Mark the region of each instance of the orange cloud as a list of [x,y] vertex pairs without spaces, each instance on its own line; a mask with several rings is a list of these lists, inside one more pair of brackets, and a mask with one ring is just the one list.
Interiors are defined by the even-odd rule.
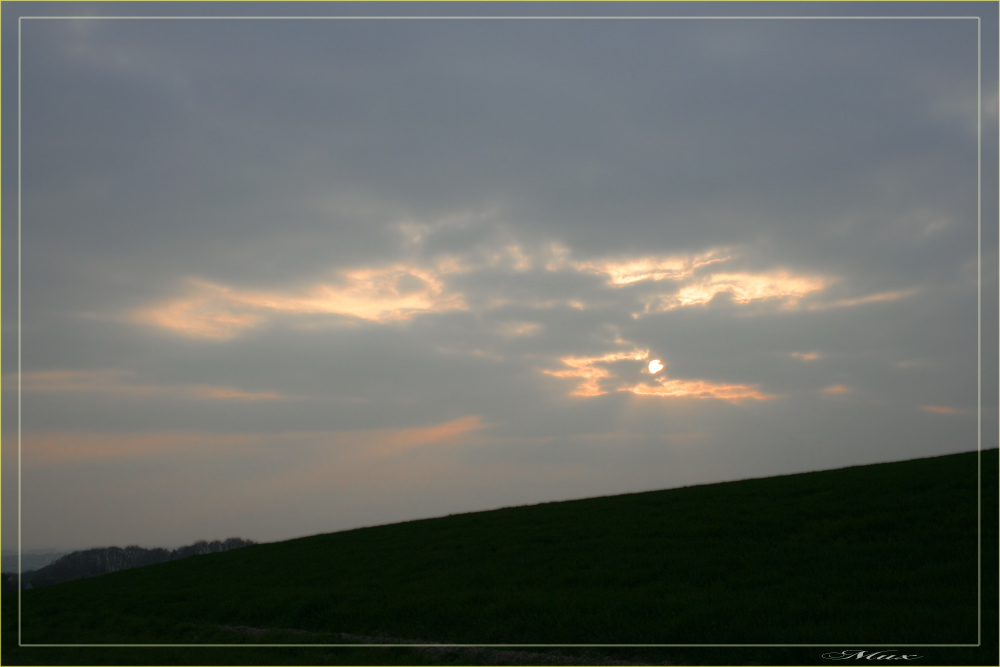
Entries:
[[21,442],[21,451],[27,464],[56,464],[81,461],[127,458],[156,458],[209,449],[230,448],[250,445],[261,441],[265,436],[257,434],[217,434],[192,431],[174,431],[155,433],[86,433],[61,431],[50,433],[24,433]]
[[934,414],[951,415],[961,415],[966,414],[965,410],[944,406],[936,406],[932,405],[930,406],[921,406],[920,408],[922,411]]
[[[614,381],[614,376],[606,364],[627,360],[642,361],[648,358],[649,351],[636,348],[631,351],[612,352],[601,356],[589,357],[565,357],[560,360],[569,369],[557,370],[544,369],[543,373],[556,377],[578,379],[577,386],[569,395],[587,397],[601,396],[612,391],[626,391],[637,395],[667,397],[686,397],[725,400],[735,402],[746,399],[767,400],[777,397],[760,392],[756,386],[732,384],[716,384],[700,380],[686,380],[672,379],[665,376],[659,377],[654,385],[642,384],[631,386]],[[650,376],[655,373],[649,369]],[[626,342],[618,338],[617,342]]]
[[132,373],[119,370],[100,370],[96,371],[48,371],[25,373],[21,376],[22,392],[31,393],[83,392],[91,394],[107,394],[125,396],[165,395],[183,398],[238,400],[282,400],[294,397],[270,392],[252,392],[226,386],[196,385],[141,385],[128,382],[128,378]]
[[689,380],[671,379],[664,377],[654,386],[640,384],[630,387],[624,387],[620,391],[628,391],[638,395],[679,398],[684,397],[703,399],[714,399],[735,402],[747,399],[758,400],[769,400],[777,397],[762,393],[755,386],[731,384],[716,384],[698,380]]
[[809,308],[812,310],[821,310],[831,308],[850,307],[867,304],[899,300],[913,295],[917,293],[918,289],[911,289],[907,290],[903,290],[883,292],[862,297],[847,299],[843,299],[824,304],[812,304]]
[[650,309],[666,311],[681,307],[699,305],[708,303],[719,293],[730,293],[735,303],[747,303],[764,300],[781,300],[786,308],[794,307],[802,297],[823,289],[832,282],[829,278],[794,275],[786,271],[775,271],[767,273],[738,273],[714,274],[706,278],[682,287],[675,295],[658,297],[658,304],[654,307],[652,303],[647,307],[647,313]]
[[806,361],[810,361],[818,359],[821,356],[817,353],[805,353],[795,352],[790,354],[795,358]]
[[146,325],[158,327],[186,337],[217,340],[228,340],[280,314],[305,315],[337,315],[377,322],[387,322],[405,320],[423,313],[465,309],[461,295],[447,293],[441,276],[445,273],[462,269],[454,260],[443,260],[436,270],[404,265],[375,268],[361,268],[343,272],[336,284],[320,283],[300,291],[266,291],[242,290],[199,280],[190,280],[186,296],[136,311],[132,315],[132,320]]
[[642,281],[681,280],[689,277],[700,267],[717,262],[729,260],[730,256],[718,257],[722,250],[714,249],[699,255],[677,255],[665,257],[644,257],[627,260],[605,260],[573,261],[567,263],[578,271],[607,276],[609,283],[615,286],[623,286]]
[[841,385],[832,385],[827,387],[822,390],[824,394],[831,395],[837,395],[849,393],[851,390],[847,386]]
[[190,280],[191,285],[186,296],[166,301],[150,307],[136,310],[131,315],[130,320],[145,325],[160,328],[185,337],[215,340],[229,340],[244,330],[260,325],[265,319],[262,313],[255,312],[227,287],[202,281]]
[[562,363],[571,368],[563,370],[542,370],[546,374],[563,378],[576,378],[580,379],[575,390],[570,395],[583,396],[598,396],[609,392],[601,387],[602,381],[611,377],[610,370],[598,365],[620,361],[628,359],[637,361],[646,359],[649,354],[648,350],[643,351],[635,349],[630,352],[614,352],[596,357],[565,357],[561,359]]
[[[404,263],[341,271],[332,282],[321,281],[298,289],[274,290],[249,290],[191,278],[183,295],[129,313],[129,320],[189,338],[226,341],[280,316],[331,315],[378,323],[408,320],[421,314],[469,309],[462,294],[447,291],[444,275],[500,268],[521,273],[539,265],[548,271],[574,271],[601,276],[614,288],[642,282],[677,281],[683,283],[675,294],[654,296],[646,302],[645,313],[708,303],[719,293],[729,293],[737,304],[765,300],[778,300],[787,308],[795,307],[802,297],[825,288],[833,279],[821,277],[794,275],[784,270],[761,273],[718,273],[695,279],[695,274],[704,267],[732,259],[728,249],[716,248],[700,253],[608,259],[572,260],[569,249],[555,242],[530,250],[511,240],[505,244],[460,255],[438,255],[428,266]],[[553,300],[512,298],[495,295],[482,306],[490,310],[511,303],[539,308],[570,307],[583,310],[592,307],[577,296]],[[900,298],[909,293],[892,292],[811,307],[837,307]]]
[[193,387],[179,388],[179,393],[201,398],[229,400],[257,401],[266,400],[280,400],[289,398],[290,397],[272,392],[249,392],[231,387],[203,386],[191,386]]
[[[96,371],[45,371],[21,373],[21,388],[24,393],[72,392],[95,392],[122,393],[126,389],[125,378],[130,374],[126,371],[114,370],[100,370]],[[16,375],[11,375],[10,378],[16,382]]]
[[22,436],[21,451],[27,463],[36,465],[123,458],[160,458],[181,455],[195,451],[202,453],[252,447],[257,448],[287,444],[301,443],[352,451],[362,458],[383,459],[416,447],[462,444],[468,442],[467,436],[493,425],[484,423],[478,415],[473,415],[426,427],[324,432],[286,432],[271,434],[249,433],[208,433],[197,431],[173,431],[153,433],[87,433],[73,432],[27,433]]

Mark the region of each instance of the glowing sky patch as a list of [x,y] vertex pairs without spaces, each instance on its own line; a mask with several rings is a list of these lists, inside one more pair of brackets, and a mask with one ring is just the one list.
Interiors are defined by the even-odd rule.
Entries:
[[134,311],[130,319],[137,323],[165,330],[173,334],[189,338],[223,341],[231,339],[248,329],[255,327],[266,320],[263,314],[254,312],[226,287],[201,281],[193,281],[187,295]]
[[[635,305],[645,304],[645,313],[706,304],[720,293],[729,293],[735,303],[772,300],[793,308],[802,297],[825,288],[834,279],[775,271],[767,273],[716,273],[698,279],[694,274],[703,267],[733,258],[728,250],[713,249],[697,254],[629,259],[571,260],[569,248],[553,242],[532,252],[512,241],[492,251],[481,248],[474,253],[439,255],[426,266],[402,263],[379,267],[361,267],[339,272],[337,281],[321,282],[296,290],[249,290],[191,278],[185,295],[132,312],[130,320],[189,338],[226,341],[282,315],[335,315],[378,324],[408,320],[419,315],[469,309],[463,294],[449,291],[443,279],[446,275],[500,269],[523,274],[539,264],[547,271],[574,271],[604,276],[612,287],[621,287],[642,282],[676,281],[681,285],[675,293],[642,297]],[[511,304],[543,309],[566,307],[584,311],[592,306],[577,296],[560,299],[515,298],[493,295],[481,302],[477,309],[497,309]],[[892,292],[830,304],[821,307],[836,307],[899,298],[908,294]]]
[[571,395],[589,397],[599,396],[609,392],[602,387],[602,381],[612,377],[610,370],[602,365],[625,360],[641,361],[648,357],[649,351],[635,349],[627,352],[614,352],[599,356],[589,357],[564,357],[560,361],[571,368],[559,370],[542,370],[546,374],[562,378],[574,378],[580,380]]
[[289,397],[272,392],[250,392],[231,387],[206,386],[200,385],[184,389],[183,392],[199,398],[204,398],[220,400],[260,401],[281,400]]
[[677,308],[707,304],[719,293],[730,293],[733,302],[743,304],[758,301],[772,300],[781,302],[784,307],[794,307],[802,297],[825,288],[833,281],[829,278],[795,275],[786,271],[775,271],[767,273],[719,273],[683,286],[674,295],[659,297],[658,304],[650,306],[655,310],[665,311]]
[[32,465],[55,464],[77,461],[126,458],[141,459],[181,456],[193,450],[245,451],[249,448],[270,444],[310,443],[351,449],[359,457],[381,459],[415,447],[459,444],[464,437],[492,426],[475,414],[428,426],[402,428],[343,431],[298,432],[292,431],[267,434],[234,432],[214,433],[192,430],[176,430],[156,432],[88,433],[62,431],[26,434],[23,440],[23,449],[27,462]]
[[712,383],[700,380],[689,380],[671,379],[664,376],[659,379],[655,385],[641,384],[622,388],[621,391],[626,391],[643,396],[652,396],[668,398],[689,398],[722,400],[732,402],[738,402],[744,400],[769,400],[777,397],[762,393],[756,386],[733,384]]
[[850,388],[844,385],[838,384],[829,386],[823,389],[822,392],[827,395],[841,395],[846,394],[851,392]]
[[[122,391],[126,385],[125,378],[131,374],[122,370],[110,370],[92,371],[69,371],[65,370],[28,372],[21,375],[21,391],[32,393],[67,392],[111,392]],[[16,375],[10,377],[16,380]]]
[[926,405],[919,408],[923,411],[931,414],[948,415],[961,415],[966,414],[967,411],[947,406],[933,405]]
[[678,255],[666,257],[645,257],[628,260],[594,260],[569,262],[569,265],[579,271],[606,276],[611,285],[622,286],[644,281],[681,280],[691,277],[697,269],[710,264],[728,260],[731,256],[719,256],[725,251],[715,249],[698,255]]
[[162,432],[114,433],[64,432],[26,434],[23,439],[22,448],[27,465],[59,464],[76,461],[87,461],[107,459],[144,459],[182,456],[193,450],[217,449],[248,446],[266,437],[258,434],[228,433],[207,433],[195,431],[177,430]]
[[100,370],[96,371],[47,371],[22,374],[22,391],[26,393],[63,393],[67,392],[114,395],[128,397],[155,395],[187,399],[197,399],[255,401],[286,400],[294,397],[266,391],[261,392],[249,391],[229,386],[201,385],[162,385],[140,384],[128,381],[134,373],[118,370]]
[[[461,295],[448,293],[440,276],[444,272],[403,265],[382,268],[360,268],[343,272],[340,282],[333,284],[319,283],[300,291],[265,291],[243,290],[196,280],[192,282],[187,296],[134,312],[132,320],[148,325],[159,327],[187,337],[220,340],[227,340],[280,314],[297,315],[338,315],[379,323],[406,320],[421,314],[465,309]],[[447,269],[458,270],[457,264],[447,263]]]
[[790,355],[797,359],[805,361],[812,361],[817,359],[821,356],[817,353],[811,352],[806,353],[798,352],[794,352]]
[[811,304],[809,308],[815,310],[820,310],[830,308],[837,308],[852,307],[874,303],[880,303],[896,301],[907,298],[916,294],[919,290],[915,289],[882,292],[861,297],[841,299],[825,304]]
[[318,284],[298,294],[282,292],[241,292],[234,298],[256,309],[298,314],[324,314],[343,315],[381,323],[407,319],[422,313],[459,309],[464,307],[460,295],[445,295],[445,287],[435,272],[414,267],[395,266],[386,268],[362,268],[345,272],[339,284]]
[[[644,396],[714,399],[736,402],[742,400],[769,400],[777,396],[762,393],[756,385],[748,385],[713,383],[700,380],[679,380],[662,376],[657,379],[655,384],[642,384],[630,385],[618,379],[607,365],[626,360],[641,361],[647,359],[650,351],[636,348],[629,352],[615,352],[593,357],[566,357],[561,359],[562,363],[571,368],[559,370],[543,370],[546,374],[563,378],[573,378],[578,380],[575,390],[571,392],[571,396],[592,397],[604,395],[614,391],[623,391]],[[652,360],[646,368],[653,374],[663,369],[661,360]]]

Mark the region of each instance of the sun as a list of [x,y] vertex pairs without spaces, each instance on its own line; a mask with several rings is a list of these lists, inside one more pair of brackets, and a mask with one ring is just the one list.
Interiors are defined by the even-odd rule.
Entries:
[[654,374],[663,369],[663,365],[659,359],[655,359],[649,362],[648,367],[650,373]]

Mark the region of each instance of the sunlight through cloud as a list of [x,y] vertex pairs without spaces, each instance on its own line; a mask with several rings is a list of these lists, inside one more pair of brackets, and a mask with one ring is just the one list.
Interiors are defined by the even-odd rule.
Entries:
[[379,323],[407,320],[419,314],[466,309],[461,295],[447,293],[440,275],[460,267],[451,260],[445,260],[445,266],[436,271],[413,266],[397,265],[381,268],[359,268],[343,272],[337,284],[319,283],[300,291],[264,291],[242,290],[199,280],[191,280],[187,296],[133,312],[132,321],[165,329],[187,337],[218,340],[227,340],[280,314],[299,315],[338,315]]
[[755,400],[769,400],[777,397],[762,393],[754,385],[720,384],[699,380],[682,380],[663,377],[658,380],[658,384],[653,386],[641,384],[620,389],[639,395],[678,398],[714,399],[735,402],[748,399]]
[[882,292],[861,297],[837,300],[829,303],[821,304],[813,304],[809,306],[809,310],[822,310],[832,308],[851,307],[873,303],[879,303],[895,301],[907,298],[916,294],[919,290],[913,289]]
[[594,357],[565,357],[561,359],[562,363],[571,368],[563,370],[542,370],[546,374],[562,378],[575,378],[579,380],[576,388],[570,395],[588,397],[599,396],[609,392],[601,387],[602,380],[610,379],[612,375],[610,370],[600,365],[626,360],[642,361],[648,357],[649,351],[636,349],[628,352],[614,352]]
[[[690,398],[713,399],[737,402],[745,399],[766,400],[778,397],[762,393],[755,385],[724,384],[714,383],[701,380],[688,380],[672,379],[665,376],[658,377],[655,385],[643,384],[630,385],[617,379],[608,365],[627,360],[642,361],[649,357],[649,351],[636,348],[629,352],[615,352],[593,357],[565,357],[561,359],[562,363],[571,368],[560,370],[542,370],[546,374],[562,378],[573,378],[578,380],[575,390],[571,392],[571,396],[592,397],[604,395],[613,391],[628,392],[638,395],[671,398]],[[665,367],[659,359],[650,361],[647,367],[650,374],[655,374]]]
[[579,271],[606,276],[610,284],[617,286],[627,285],[642,281],[681,280],[691,277],[697,269],[710,264],[729,260],[731,256],[719,256],[724,250],[714,249],[699,255],[679,255],[664,257],[644,257],[631,260],[597,260],[568,262],[570,266]]
[[720,293],[727,293],[731,295],[733,302],[744,304],[756,301],[772,300],[781,301],[785,308],[793,308],[802,297],[825,288],[833,281],[827,278],[795,275],[785,271],[775,271],[768,273],[738,273],[714,274],[702,280],[683,286],[675,295],[659,297],[657,306],[651,306],[654,310],[665,311],[681,307],[707,304]]

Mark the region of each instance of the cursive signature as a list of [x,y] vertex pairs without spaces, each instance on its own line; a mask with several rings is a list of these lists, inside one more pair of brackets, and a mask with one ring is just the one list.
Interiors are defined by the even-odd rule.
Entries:
[[851,649],[838,652],[827,653],[822,655],[823,659],[838,660],[854,659],[877,660],[914,660],[923,657],[918,655],[908,655],[906,654],[896,655],[889,652],[894,651],[898,649],[893,649],[874,651],[867,651],[856,649]]

